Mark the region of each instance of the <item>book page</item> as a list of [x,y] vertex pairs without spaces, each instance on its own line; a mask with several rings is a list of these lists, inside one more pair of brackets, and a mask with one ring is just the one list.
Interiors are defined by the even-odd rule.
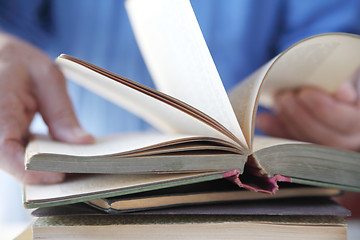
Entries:
[[278,145],[293,144],[310,144],[310,143],[293,140],[280,138],[273,137],[267,136],[256,136],[254,137],[253,146],[253,151],[255,152],[262,149]]
[[[90,201],[92,205],[98,206],[104,210],[120,211],[118,212],[137,209],[138,210],[156,208],[167,208],[173,206],[177,206],[212,203],[220,203],[236,201],[253,200],[276,199],[302,197],[317,197],[334,196],[338,195],[342,192],[339,189],[307,187],[287,187],[283,188],[275,194],[264,194],[257,192],[243,190],[239,190],[235,185],[227,185],[226,182],[222,182],[221,186],[215,182],[215,187],[207,186],[205,181],[205,185],[192,185],[182,189],[176,188],[165,189],[165,191],[152,191],[140,194],[130,196],[122,196],[113,198],[97,199]],[[265,209],[259,209],[260,212]]]
[[[203,119],[207,120],[205,116],[201,115],[202,119],[194,117],[194,110],[188,108],[184,110],[178,108],[184,106],[176,102],[176,99],[165,98],[154,90],[133,81],[126,79],[127,82],[132,83],[132,86],[127,85],[119,82],[115,79],[120,79],[120,76],[110,73],[105,70],[93,65],[94,69],[69,59],[76,59],[72,56],[62,55],[57,58],[56,62],[67,78],[68,78],[91,91],[141,117],[155,127],[166,133],[191,135],[212,137],[238,144],[234,139],[225,134],[211,124],[206,123]],[[87,64],[92,65],[84,61],[77,59],[78,60]]]
[[114,191],[118,191],[148,186],[155,184],[165,184],[171,181],[178,181],[190,180],[194,178],[198,178],[216,175],[215,173],[191,173],[177,174],[171,173],[173,174],[86,174],[70,176],[66,181],[58,184],[46,185],[25,185],[24,189],[25,193],[25,202],[40,202],[57,201],[68,198],[92,196],[96,194],[99,195],[95,198],[103,197],[110,194],[105,194]]
[[250,146],[252,146],[251,140],[254,136],[256,112],[258,104],[271,108],[273,104],[273,99],[276,93],[285,89],[295,89],[305,86],[311,86],[319,88],[330,93],[334,92],[342,82],[350,79],[356,70],[360,68],[360,38],[356,35],[337,33],[332,33],[314,36],[306,39],[295,44],[288,49],[265,64],[255,72],[241,82],[230,92],[229,97],[237,118],[242,128],[244,135]]
[[332,94],[339,86],[343,82],[350,79],[355,72],[360,66],[360,40],[359,36],[355,35],[340,33],[330,33],[315,36],[308,38],[293,45],[277,57],[266,76],[261,92],[260,100],[260,104],[272,108],[274,95],[278,92],[285,89],[297,89],[304,86],[311,86],[319,88]]
[[245,146],[247,145],[220,78],[198,24],[190,3],[188,0],[156,0],[152,1],[144,0],[127,0],[126,5],[133,29],[141,51],[151,75],[159,90],[176,98],[198,109],[211,117],[220,123],[233,133]]
[[261,68],[248,77],[233,88],[229,94],[229,98],[237,118],[237,120],[242,128],[245,137],[247,142],[252,150],[252,142],[255,130],[255,121],[258,103],[259,96],[264,77],[265,77],[267,72],[273,61],[270,61]]
[[286,141],[282,144],[274,142],[273,145],[269,142],[268,147],[260,149],[252,154],[254,158],[268,176],[273,176],[278,174],[286,178],[290,178],[291,182],[309,185],[330,187],[352,191],[360,191],[360,177],[359,170],[360,168],[359,153],[351,151],[337,149],[314,144],[292,143]]
[[[122,155],[122,153],[133,154],[145,153],[158,152],[156,148],[167,146],[170,152],[176,152],[177,148],[182,148],[173,145],[177,143],[194,143],[193,147],[188,144],[188,148],[185,146],[181,149],[207,149],[209,147],[214,150],[218,148],[222,150],[221,146],[203,143],[206,139],[197,137],[184,135],[168,135],[155,132],[143,132],[141,133],[133,133],[113,135],[97,138],[94,144],[73,144],[55,141],[44,135],[38,135],[30,141],[26,149],[26,160],[30,159],[34,154],[56,154],[72,156],[82,156],[80,157],[91,156]],[[211,139],[207,139],[210,143],[216,143],[216,141],[211,142]],[[197,138],[200,142],[196,145]]]

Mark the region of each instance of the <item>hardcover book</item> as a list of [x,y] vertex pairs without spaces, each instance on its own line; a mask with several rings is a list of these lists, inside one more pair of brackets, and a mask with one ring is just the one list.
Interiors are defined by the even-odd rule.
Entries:
[[225,178],[216,179],[222,174],[209,173],[208,175],[201,174],[147,174],[143,175],[137,174],[85,174],[69,176],[65,182],[59,184],[49,185],[29,185],[24,187],[24,204],[26,208],[37,208],[64,205],[81,202],[86,202],[98,208],[111,213],[124,212],[129,212],[178,206],[236,202],[234,201],[269,199],[281,199],[295,197],[313,197],[326,196],[330,197],[340,195],[340,190],[331,188],[311,187],[304,185],[290,184],[282,183],[281,190],[274,194],[267,194],[244,190],[237,185]]
[[79,204],[64,206],[37,209],[33,214],[38,217],[32,227],[34,239],[85,239],[143,239],[145,235],[147,239],[236,239],[240,236],[244,238],[257,239],[346,239],[347,228],[343,218],[350,213],[345,209],[326,198],[298,199],[289,200],[251,201],[224,205],[198,206],[149,211],[116,215],[109,215],[95,211],[84,204]]

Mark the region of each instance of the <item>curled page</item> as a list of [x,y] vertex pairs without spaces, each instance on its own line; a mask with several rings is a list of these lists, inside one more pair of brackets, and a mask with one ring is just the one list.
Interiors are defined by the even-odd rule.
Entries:
[[360,66],[360,39],[358,35],[347,34],[343,33],[327,33],[313,36],[305,39],[293,45],[274,59],[273,64],[269,67],[268,72],[265,77],[260,96],[260,104],[267,107],[272,107],[274,95],[278,92],[285,89],[297,89],[304,86],[310,86],[322,89],[327,92],[332,93],[345,81],[349,80]]
[[183,103],[176,99],[126,78],[108,71],[99,67],[77,58],[63,54],[57,58],[56,62],[65,75],[67,77],[82,86],[126,109],[147,121],[155,127],[166,133],[213,137],[234,143],[235,145],[239,145],[239,141],[234,135],[213,119],[189,105]]

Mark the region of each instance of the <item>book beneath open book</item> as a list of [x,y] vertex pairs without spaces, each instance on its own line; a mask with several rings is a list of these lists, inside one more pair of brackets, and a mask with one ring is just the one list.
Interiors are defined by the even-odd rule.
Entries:
[[340,218],[324,216],[325,217],[318,217],[278,216],[274,217],[254,216],[226,216],[222,215],[200,216],[189,216],[183,215],[175,216],[171,215],[149,216],[145,215],[141,216],[113,216],[69,216],[45,217],[37,219],[32,227],[33,239],[126,239],[148,239],[204,239],[208,240],[227,239],[236,239],[240,237],[248,239],[275,239],[279,240],[292,239],[325,240],[339,240],[346,239],[347,233],[347,227],[345,222]]
[[67,239],[75,236],[79,239],[144,239],[144,235],[148,239],[236,239],[240,238],[261,239],[346,239],[346,227],[345,218],[350,212],[326,198],[298,199],[294,198],[280,201],[250,201],[242,203],[194,206],[190,207],[148,211],[116,215],[110,215],[95,211],[84,204],[78,204],[56,207],[43,208],[35,210],[32,214],[37,218],[32,227],[34,239]]
[[[303,86],[315,86],[331,93],[345,80],[349,79],[360,65],[360,38],[356,35],[333,33],[318,35],[300,41],[276,57],[238,85],[228,96],[223,86],[191,7],[189,1],[153,1],[129,0],[126,5],[136,37],[145,60],[158,90],[153,89],[72,56],[66,55],[59,56],[56,61],[60,68],[68,78],[138,115],[160,130],[159,132],[139,133],[99,138],[94,145],[71,145],[54,141],[46,137],[37,136],[27,145],[25,162],[26,168],[32,170],[74,173],[107,173],[132,174],[149,173],[156,179],[159,173],[181,173],[190,172],[192,183],[223,178],[227,178],[248,189],[273,193],[277,190],[276,180],[356,191],[360,191],[360,154],[307,143],[267,137],[254,136],[254,125],[258,104],[271,108],[274,94],[281,89],[296,88]],[[175,174],[170,174],[167,182],[168,186],[188,184]]]
[[210,173],[206,174],[202,173],[188,174],[183,174],[80,174],[68,176],[66,181],[60,184],[48,185],[29,185],[25,186],[24,203],[27,208],[38,208],[65,205],[81,202],[87,202],[91,205],[110,213],[129,212],[178,206],[221,203],[225,203],[248,200],[273,199],[280,199],[296,197],[311,198],[322,196],[332,197],[341,194],[340,190],[331,188],[309,187],[311,186],[283,183],[281,185],[281,190],[274,194],[266,194],[249,191],[244,190],[225,178],[219,178],[222,174],[214,173]]

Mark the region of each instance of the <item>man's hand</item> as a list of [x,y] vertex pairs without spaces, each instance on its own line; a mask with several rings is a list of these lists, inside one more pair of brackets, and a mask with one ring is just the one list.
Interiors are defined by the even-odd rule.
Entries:
[[20,40],[5,34],[0,34],[0,168],[6,171],[24,183],[36,184],[43,183],[54,183],[63,181],[65,174],[61,173],[40,172],[32,171],[25,171],[24,166],[24,149],[29,136],[29,126],[36,112],[40,112],[47,126],[52,137],[58,140],[73,143],[89,143],[93,142],[93,138],[81,128],[76,118],[69,98],[67,94],[65,80],[63,76],[56,66],[44,53],[32,46]]
[[358,96],[357,78],[359,74],[355,74],[353,78],[341,85],[337,91],[332,95],[318,89],[310,88],[304,88],[297,91],[283,91],[276,96],[274,114],[259,114],[257,121],[258,127],[266,133],[273,136],[310,142],[347,150],[360,151],[360,102]]

